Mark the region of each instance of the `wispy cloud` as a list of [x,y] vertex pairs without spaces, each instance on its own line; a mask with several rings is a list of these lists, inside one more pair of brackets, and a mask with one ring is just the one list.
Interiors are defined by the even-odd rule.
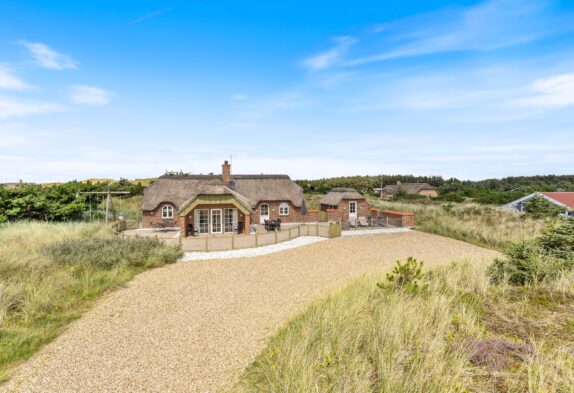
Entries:
[[149,13],[145,15],[130,21],[126,24],[131,25],[137,24],[149,19],[160,15],[169,11],[173,10],[175,8],[162,8],[164,9],[159,9],[155,11]]
[[230,98],[235,101],[242,101],[248,99],[248,96],[244,94],[236,93],[238,94],[233,94]]
[[58,52],[43,43],[32,43],[22,40],[20,42],[28,51],[34,60],[36,64],[44,68],[54,70],[74,69],[77,68],[77,61],[69,55]]
[[81,104],[85,104],[91,106],[101,106],[109,104],[112,98],[116,94],[101,88],[93,86],[83,85],[75,85],[70,87],[70,93],[69,97],[74,103]]
[[[563,12],[559,13],[552,9],[550,1],[512,0],[490,0],[468,7],[450,8],[393,21],[371,27],[359,40],[351,37],[340,37],[335,48],[305,60],[303,65],[314,70],[324,69],[337,64],[344,66],[355,66],[393,59],[458,51],[483,51],[497,49],[530,42],[550,36],[574,30],[574,15]],[[350,46],[357,44],[356,52],[364,55],[343,61],[340,60]]]
[[340,61],[342,57],[348,50],[352,46],[358,42],[354,37],[346,36],[341,36],[334,39],[336,45],[332,49],[313,56],[303,61],[303,66],[312,70],[319,70],[327,68],[335,64]]
[[30,88],[31,86],[20,79],[13,74],[12,70],[4,66],[0,66],[0,88],[4,89],[19,90]]
[[66,109],[63,106],[59,104],[51,102],[42,102],[18,100],[7,96],[0,96],[0,119],[3,119],[15,117],[22,117],[30,115],[46,114],[48,113],[62,111]]
[[278,111],[297,108],[307,105],[309,102],[309,98],[305,97],[300,91],[287,91],[258,101],[258,102],[251,104],[248,109],[241,112],[238,116],[241,119],[259,119],[270,115]]
[[548,108],[559,108],[574,105],[574,73],[570,73],[538,79],[531,84],[530,89],[534,94],[530,96],[514,100],[513,104],[517,106],[527,107]]

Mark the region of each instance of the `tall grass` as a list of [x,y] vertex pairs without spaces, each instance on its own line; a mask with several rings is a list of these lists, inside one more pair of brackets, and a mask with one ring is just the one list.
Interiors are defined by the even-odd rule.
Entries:
[[92,301],[106,291],[120,286],[144,269],[173,262],[181,255],[178,247],[167,246],[155,239],[123,239],[115,237],[108,228],[101,224],[73,223],[59,224],[23,222],[21,223],[0,225],[0,380],[7,378],[11,368],[34,353],[38,348],[58,335],[62,327],[82,314],[90,305]]
[[[574,299],[573,281],[569,281],[564,292],[552,287],[523,290],[521,297],[509,287],[490,286],[485,266],[463,262],[436,269],[427,278],[428,288],[417,295],[400,290],[392,291],[378,289],[375,283],[383,277],[368,276],[314,304],[284,327],[244,373],[236,390],[247,392],[480,392],[484,391],[533,392],[564,392],[574,387],[574,338],[548,328],[561,321],[551,320],[554,310],[538,305],[534,311],[531,305],[542,295]],[[536,313],[546,333],[532,336],[527,333],[534,322],[531,312]],[[573,305],[560,314],[565,318],[572,317]],[[502,314],[492,310],[506,310]]]
[[417,228],[423,231],[437,234],[465,241],[488,248],[503,249],[509,242],[513,242],[532,239],[539,235],[545,226],[545,221],[528,218],[496,206],[472,204],[468,203],[439,203],[427,204],[384,201],[372,197],[369,201],[372,206],[387,209],[401,211],[410,211],[415,213],[415,224]]

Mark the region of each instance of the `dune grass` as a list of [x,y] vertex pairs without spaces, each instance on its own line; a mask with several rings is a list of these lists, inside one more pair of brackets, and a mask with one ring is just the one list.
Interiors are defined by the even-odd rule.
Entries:
[[101,295],[108,290],[119,287],[143,270],[173,262],[182,254],[178,247],[168,246],[155,239],[124,239],[116,237],[103,224],[71,223],[62,224],[22,222],[0,226],[0,381],[6,379],[13,367],[30,356],[42,346],[57,336],[65,325],[79,317]]
[[472,264],[463,261],[433,270],[424,280],[429,285],[425,290],[415,294],[402,290],[386,290],[376,287],[383,277],[367,276],[317,302],[281,329],[243,375],[235,390],[245,392],[472,392],[496,391],[505,392],[570,392],[574,383],[574,275],[564,275],[559,283],[519,288],[503,285],[494,286],[489,283],[485,265]]
[[416,229],[461,240],[484,247],[502,250],[510,242],[533,239],[541,233],[546,223],[544,220],[529,218],[496,206],[467,203],[435,203],[429,204],[385,201],[375,198],[370,198],[369,202],[372,206],[385,209],[414,212]]

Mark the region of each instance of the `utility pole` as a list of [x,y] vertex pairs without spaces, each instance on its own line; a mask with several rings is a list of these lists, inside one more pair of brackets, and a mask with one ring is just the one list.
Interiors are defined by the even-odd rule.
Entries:
[[107,190],[109,191],[89,192],[78,192],[78,196],[80,194],[86,194],[90,195],[97,194],[104,194],[106,195],[106,199],[105,220],[105,224],[109,223],[108,222],[110,206],[111,206],[111,198],[112,194],[115,195],[123,195],[130,194],[130,192],[126,191],[113,191]]

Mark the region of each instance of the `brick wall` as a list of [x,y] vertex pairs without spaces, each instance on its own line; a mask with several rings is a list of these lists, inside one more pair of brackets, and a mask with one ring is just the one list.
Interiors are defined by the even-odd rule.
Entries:
[[[171,203],[161,203],[155,210],[142,212],[142,228],[151,228],[155,227],[163,221],[171,221],[173,225],[172,226],[176,227],[180,225],[179,218],[177,214],[177,209],[175,205]],[[162,208],[166,205],[170,205],[173,209],[173,219],[162,219]]]
[[433,198],[438,196],[438,192],[435,190],[421,190],[418,194],[422,196],[426,196],[433,197]]
[[[300,207],[293,206],[290,202],[286,201],[261,201],[257,206],[251,216],[251,221],[256,224],[260,224],[260,205],[265,202],[269,207],[269,219],[272,220],[280,219],[282,223],[293,223],[310,222],[306,220],[306,216],[302,215]],[[287,203],[289,206],[289,215],[279,215],[279,205],[282,203]]]
[[342,213],[343,212],[338,209],[328,209],[324,210],[327,212],[327,221],[330,222],[337,222],[342,221],[342,217],[343,217]]
[[401,226],[404,227],[410,227],[414,226],[415,221],[414,219],[415,213],[409,212],[400,212],[388,210],[384,210],[382,213],[382,216],[394,220],[400,220]]

